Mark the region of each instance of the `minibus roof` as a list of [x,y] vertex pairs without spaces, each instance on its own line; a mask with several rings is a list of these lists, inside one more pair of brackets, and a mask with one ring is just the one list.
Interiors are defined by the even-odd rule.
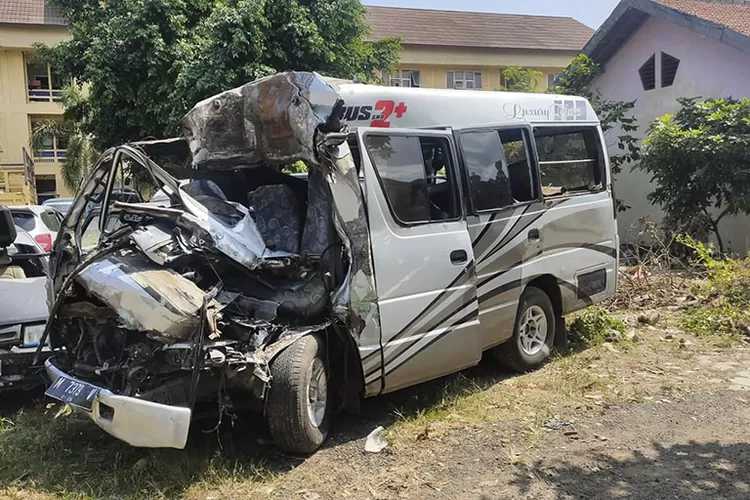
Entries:
[[392,87],[354,83],[343,80],[328,79],[328,83],[334,87],[344,101],[343,119],[353,129],[359,127],[427,128],[451,127],[456,128],[490,125],[535,124],[562,125],[572,124],[589,125],[599,125],[599,120],[589,102],[581,97],[562,95],[486,91]]

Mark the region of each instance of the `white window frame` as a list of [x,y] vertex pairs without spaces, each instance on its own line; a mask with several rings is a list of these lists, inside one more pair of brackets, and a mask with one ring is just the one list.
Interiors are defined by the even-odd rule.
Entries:
[[[412,87],[417,88],[421,87],[421,81],[418,75],[417,82],[413,77],[413,73],[417,73],[419,75],[419,70],[407,69],[397,69],[395,72],[387,73],[388,81],[388,86]],[[399,85],[394,85],[394,83],[399,83]]]
[[547,87],[549,88],[554,86],[555,85],[555,81],[564,73],[561,72],[553,72],[547,74]]
[[[482,90],[484,78],[482,71],[474,70],[450,70],[446,72],[446,88],[462,90]],[[453,81],[453,86],[449,86],[449,76],[451,76]],[[479,74],[480,86],[476,86],[477,76]],[[462,78],[456,78],[456,74],[460,73]],[[461,86],[456,85],[457,82],[461,82]],[[467,76],[471,76],[471,79],[468,79]]]

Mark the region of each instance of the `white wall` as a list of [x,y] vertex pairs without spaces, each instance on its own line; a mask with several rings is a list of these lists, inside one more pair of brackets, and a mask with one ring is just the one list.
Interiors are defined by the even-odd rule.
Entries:
[[[678,111],[677,97],[732,97],[737,98],[750,96],[750,55],[660,19],[650,18],[620,49],[605,66],[605,72],[593,83],[606,99],[628,101],[637,99],[635,112],[640,124],[638,136],[645,136],[649,123],[659,116]],[[647,194],[651,191],[649,176],[638,170],[631,171],[627,165],[615,181],[616,195],[633,208],[618,216],[621,239],[632,239],[639,217],[650,216],[653,220],[660,221],[663,213],[658,206],[652,206],[647,200]],[[742,216],[726,220],[720,229],[723,237],[733,251],[744,253],[750,246],[750,217]],[[673,87],[660,88],[660,56],[663,51],[681,60]],[[657,89],[649,91],[643,90],[638,70],[652,54],[656,54]],[[616,143],[613,134],[608,140],[609,145]]]

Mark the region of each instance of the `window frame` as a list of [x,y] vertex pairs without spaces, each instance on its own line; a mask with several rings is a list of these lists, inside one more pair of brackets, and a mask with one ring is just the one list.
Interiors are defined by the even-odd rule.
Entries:
[[[491,214],[532,204],[541,202],[543,199],[540,182],[541,174],[536,154],[536,149],[533,143],[533,130],[530,124],[519,125],[515,124],[505,124],[501,125],[492,125],[477,127],[458,128],[454,130],[454,135],[459,154],[462,184],[466,194],[465,199],[467,203],[469,214],[474,215]],[[464,160],[464,154],[460,139],[463,134],[482,132],[499,132],[505,130],[520,130],[524,138],[524,146],[529,164],[529,172],[531,184],[534,190],[535,197],[527,201],[516,201],[512,204],[491,209],[477,210],[474,204],[474,200],[471,191],[471,186],[468,169]]]
[[[580,123],[560,123],[550,122],[549,124],[545,123],[539,123],[535,124],[531,127],[532,131],[533,147],[536,153],[539,184],[538,196],[543,200],[555,200],[601,193],[607,190],[610,181],[608,173],[608,167],[606,151],[603,147],[603,137],[599,125]],[[601,189],[582,191],[571,191],[557,195],[545,196],[542,190],[542,163],[547,163],[541,161],[536,146],[536,139],[534,132],[537,128],[558,129],[564,129],[568,128],[576,130],[590,129],[594,134],[597,145],[598,162],[599,173],[601,176]],[[581,160],[575,160],[571,162],[584,162]],[[550,163],[561,163],[559,162],[547,162]]]
[[[420,70],[404,68],[398,68],[393,72],[387,71],[386,73],[388,80],[388,86],[393,87],[392,81],[399,81],[400,83],[399,87],[406,88],[420,88],[422,87]],[[419,73],[418,83],[416,86],[412,85],[413,79],[412,73],[416,72],[418,75]],[[409,86],[407,87],[403,86],[403,82],[409,80]],[[406,78],[404,75],[405,71],[407,74]]]
[[[26,99],[27,103],[44,102],[63,102],[62,88],[55,88],[51,65],[46,64],[48,85],[35,90],[29,89],[29,64],[37,53],[25,51],[23,53],[24,71],[26,94]],[[47,95],[31,95],[34,91],[45,93]]]
[[[358,145],[367,155],[360,153],[362,160],[366,158],[375,174],[380,191],[387,205],[392,219],[398,226],[406,228],[463,221],[465,217],[464,200],[462,189],[462,177],[458,163],[457,147],[451,130],[419,129],[398,128],[386,129],[361,128],[358,134]],[[390,198],[387,192],[381,175],[365,141],[368,136],[389,136],[427,138],[443,138],[448,144],[450,163],[446,168],[446,176],[447,182],[453,181],[451,192],[458,215],[448,219],[412,222],[402,221],[395,212]],[[367,180],[365,175],[365,185]]]
[[[547,88],[551,88],[555,86],[555,82],[563,75],[563,71],[558,71],[560,72],[553,72],[547,73]],[[550,78],[553,77],[555,78]]]
[[[446,70],[445,79],[447,89],[458,90],[483,90],[484,79],[484,75],[482,71],[478,70]],[[464,86],[461,88],[456,88],[455,85],[456,79],[454,74],[458,72],[462,73],[463,76],[461,80]],[[473,77],[472,81],[475,86],[470,89],[466,87],[466,73],[471,73]],[[482,81],[482,87],[476,87],[476,75],[479,74]],[[453,74],[453,86],[448,86],[448,76],[449,72]]]

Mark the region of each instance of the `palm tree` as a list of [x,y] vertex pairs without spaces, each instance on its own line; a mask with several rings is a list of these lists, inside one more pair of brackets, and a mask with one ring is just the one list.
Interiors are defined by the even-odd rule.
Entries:
[[[99,155],[94,147],[92,135],[84,132],[80,124],[64,116],[62,120],[44,119],[35,123],[32,130],[30,145],[32,150],[37,153],[45,149],[44,145],[51,136],[68,141],[65,156],[61,163],[61,175],[64,183],[71,191],[75,192],[91,166],[95,162]],[[63,89],[63,103],[67,106],[80,103],[87,98],[81,88],[74,84],[68,84]]]

